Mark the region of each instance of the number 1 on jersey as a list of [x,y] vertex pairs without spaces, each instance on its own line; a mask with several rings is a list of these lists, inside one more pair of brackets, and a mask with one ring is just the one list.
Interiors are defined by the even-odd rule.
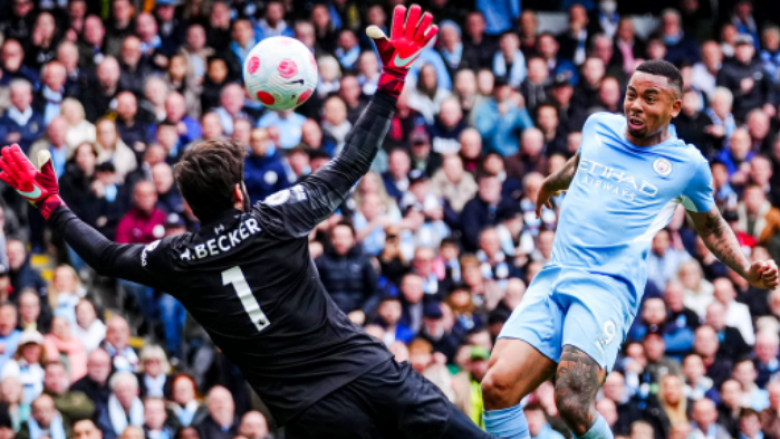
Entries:
[[253,295],[251,290],[241,269],[238,265],[222,272],[222,281],[225,286],[232,284],[241,302],[244,309],[259,332],[263,330],[270,325],[270,322]]

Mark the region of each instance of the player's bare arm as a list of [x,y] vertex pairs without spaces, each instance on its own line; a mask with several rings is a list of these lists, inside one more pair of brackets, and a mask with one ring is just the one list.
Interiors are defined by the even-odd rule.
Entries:
[[726,265],[750,282],[755,287],[765,289],[772,289],[778,286],[778,268],[774,260],[750,262],[743,252],[733,232],[728,224],[723,218],[716,207],[708,212],[701,213],[688,211],[698,233],[702,238],[706,246]]
[[567,190],[575,175],[579,162],[579,154],[575,154],[572,158],[570,158],[560,170],[550,175],[545,179],[537,199],[536,210],[537,217],[540,217],[543,205],[552,209],[551,198],[557,195],[562,191]]

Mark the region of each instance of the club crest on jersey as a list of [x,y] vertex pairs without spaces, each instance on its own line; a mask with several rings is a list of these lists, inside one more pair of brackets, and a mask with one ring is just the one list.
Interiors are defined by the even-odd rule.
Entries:
[[672,170],[672,165],[670,161],[664,158],[659,158],[654,161],[653,165],[653,169],[661,176],[665,177],[671,174]]

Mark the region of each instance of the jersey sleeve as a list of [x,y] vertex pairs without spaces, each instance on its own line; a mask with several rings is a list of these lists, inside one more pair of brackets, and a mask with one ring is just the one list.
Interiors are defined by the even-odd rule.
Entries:
[[712,210],[715,205],[711,171],[708,162],[701,157],[699,163],[695,171],[693,176],[682,194],[682,203],[686,210],[690,211],[703,213]]
[[119,244],[109,240],[96,230],[82,221],[66,206],[61,206],[50,216],[49,223],[65,240],[83,260],[101,275],[120,278],[145,285],[157,289],[173,292],[175,283],[170,277],[173,267],[166,255],[175,238],[167,238],[153,242],[147,245],[137,244]]
[[581,143],[577,151],[578,155],[582,156],[583,149],[585,145],[594,140],[598,139],[598,135],[595,128],[599,122],[600,117],[599,113],[595,113],[586,118],[581,131],[582,135]]
[[368,170],[384,140],[394,113],[396,100],[382,92],[377,92],[346,138],[345,145],[341,152],[331,161],[299,184],[276,193],[256,204],[253,208],[258,215],[264,229],[281,238],[299,238],[305,236],[321,222],[329,217],[343,202],[357,182]]

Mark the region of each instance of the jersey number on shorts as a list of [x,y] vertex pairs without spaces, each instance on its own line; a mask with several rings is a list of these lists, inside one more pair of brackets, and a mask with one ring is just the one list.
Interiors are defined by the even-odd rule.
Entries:
[[270,322],[253,295],[251,290],[241,269],[238,265],[222,272],[222,277],[223,285],[232,285],[241,302],[244,309],[259,332],[263,330],[270,325]]
[[616,326],[614,322],[609,320],[604,323],[603,329],[605,337],[604,345],[608,345],[615,339],[616,333]]

